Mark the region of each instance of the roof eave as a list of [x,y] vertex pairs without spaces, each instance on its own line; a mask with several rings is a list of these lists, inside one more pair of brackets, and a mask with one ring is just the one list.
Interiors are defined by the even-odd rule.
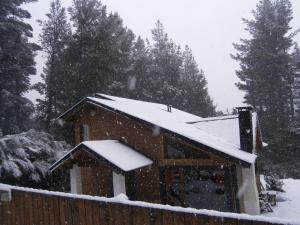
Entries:
[[64,112],[59,115],[54,121],[54,123],[62,119],[65,120],[67,120],[71,117],[72,113],[73,113],[78,110],[78,106],[79,107],[83,104],[84,104],[87,98],[83,98],[70,108]]
[[57,169],[61,166],[76,152],[80,150],[83,150],[87,152],[93,156],[98,160],[103,162],[112,167],[114,171],[115,171],[118,173],[124,174],[131,171],[145,167],[149,166],[150,165],[141,166],[137,168],[132,169],[127,171],[122,169],[103,157],[94,152],[92,149],[82,143],[81,143],[75,147],[68,153],[56,162],[49,168],[50,170],[50,172],[52,172]]

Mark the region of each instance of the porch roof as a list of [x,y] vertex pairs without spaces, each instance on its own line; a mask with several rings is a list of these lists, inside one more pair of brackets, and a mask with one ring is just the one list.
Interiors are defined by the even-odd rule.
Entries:
[[117,140],[97,140],[95,141],[85,141],[81,143],[71,150],[64,156],[52,165],[49,169],[52,171],[59,167],[66,161],[71,158],[77,151],[81,150],[86,151],[98,159],[106,161],[112,164],[122,171],[127,172],[133,170],[153,164],[153,161],[140,153],[139,153],[132,148],[122,143]]

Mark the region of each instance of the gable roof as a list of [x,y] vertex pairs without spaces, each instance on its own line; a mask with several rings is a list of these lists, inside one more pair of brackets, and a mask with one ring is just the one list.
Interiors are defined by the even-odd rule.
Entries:
[[242,164],[249,166],[254,163],[256,159],[256,155],[240,150],[239,137],[238,120],[237,116],[227,117],[202,118],[198,116],[173,108],[171,112],[167,112],[167,106],[162,104],[141,101],[106,95],[104,94],[96,94],[95,97],[87,97],[78,103],[59,117],[60,118],[68,118],[82,103],[87,103],[113,111],[130,117],[146,123],[149,125],[159,127],[165,131],[178,136],[195,144],[199,144],[209,148],[214,153],[218,155],[227,156]]
[[99,141],[85,141],[81,143],[71,150],[64,156],[50,167],[51,172],[60,166],[67,160],[71,158],[77,151],[82,150],[86,151],[93,155],[97,158],[103,159],[108,162],[112,164],[122,171],[127,172],[133,170],[153,164],[153,161],[145,156],[137,152],[133,149],[126,145],[116,140],[101,140]]

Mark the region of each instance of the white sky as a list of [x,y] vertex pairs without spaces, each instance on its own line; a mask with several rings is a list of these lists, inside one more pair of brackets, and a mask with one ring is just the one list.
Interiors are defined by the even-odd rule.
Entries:
[[[245,26],[242,22],[241,18],[252,18],[251,10],[255,9],[258,0],[183,0],[151,0],[146,1],[136,0],[102,0],[103,4],[107,5],[108,11],[118,12],[127,27],[131,29],[136,35],[140,35],[144,38],[151,38],[151,30],[158,18],[164,24],[166,32],[175,42],[180,44],[183,48],[185,44],[190,46],[200,68],[204,70],[208,83],[209,92],[215,103],[219,109],[224,111],[241,105],[244,93],[239,91],[234,84],[238,80],[235,74],[238,64],[230,58],[230,53],[235,53],[232,43],[238,42],[240,38],[248,37],[244,30]],[[36,22],[37,19],[44,19],[49,9],[50,0],[41,0],[37,2],[28,4],[26,7],[32,15],[31,23],[34,29],[34,39],[37,40],[40,30]],[[300,28],[300,0],[290,0],[293,4],[294,14],[294,19],[291,24],[295,30]],[[39,54],[37,61],[38,74],[40,74],[44,61]],[[32,91],[28,96],[32,101],[39,95]],[[62,0],[65,7],[71,6],[71,0]],[[37,75],[32,78],[33,83],[41,79]],[[300,44],[300,37],[299,33],[295,40]]]

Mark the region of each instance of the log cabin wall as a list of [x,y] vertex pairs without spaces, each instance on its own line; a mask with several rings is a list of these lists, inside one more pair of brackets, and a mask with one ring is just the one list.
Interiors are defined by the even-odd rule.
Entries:
[[[160,203],[160,195],[159,172],[159,167],[156,165],[152,165],[154,166],[141,168],[137,170],[125,173],[126,185],[126,194],[130,200],[147,201],[146,202]],[[95,166],[89,166],[81,167],[82,187],[82,194],[85,194],[94,196],[113,197],[113,184],[112,175],[113,169],[107,165],[100,163]]]
[[89,140],[103,140],[112,139],[121,140],[125,141],[128,145],[132,147],[154,160],[159,161],[163,159],[163,150],[164,144],[163,139],[163,135],[161,134],[155,136],[153,133],[152,127],[148,127],[125,116],[102,108],[89,105],[82,108],[81,112],[77,112],[75,116],[75,140],[76,144],[80,144],[80,127],[83,123],[89,126]]
[[[153,135],[153,131],[151,127],[148,127],[125,116],[98,107],[90,106],[85,106],[81,112],[76,114],[74,122],[75,122],[75,138],[76,144],[80,144],[80,126],[84,124],[89,125],[89,140],[105,140],[110,139],[123,140],[130,146],[154,160],[159,161],[163,160],[164,148],[163,134]],[[130,199],[134,199],[142,201],[146,201],[160,203],[159,169],[158,165],[154,165],[152,166],[139,169],[125,174],[126,180],[126,190]],[[112,177],[112,168],[99,162],[99,165],[90,167],[82,167],[82,190],[83,194],[103,196],[109,197],[113,196]]]
[[113,197],[112,176],[112,170],[109,166],[104,163],[97,163],[96,165],[90,166],[81,167],[82,190],[82,193],[85,194],[94,196]]
[[155,203],[160,203],[160,189],[159,166],[156,164],[149,167],[145,167],[140,169],[136,171],[134,171],[135,175],[136,189],[136,199],[140,201],[143,201]]

